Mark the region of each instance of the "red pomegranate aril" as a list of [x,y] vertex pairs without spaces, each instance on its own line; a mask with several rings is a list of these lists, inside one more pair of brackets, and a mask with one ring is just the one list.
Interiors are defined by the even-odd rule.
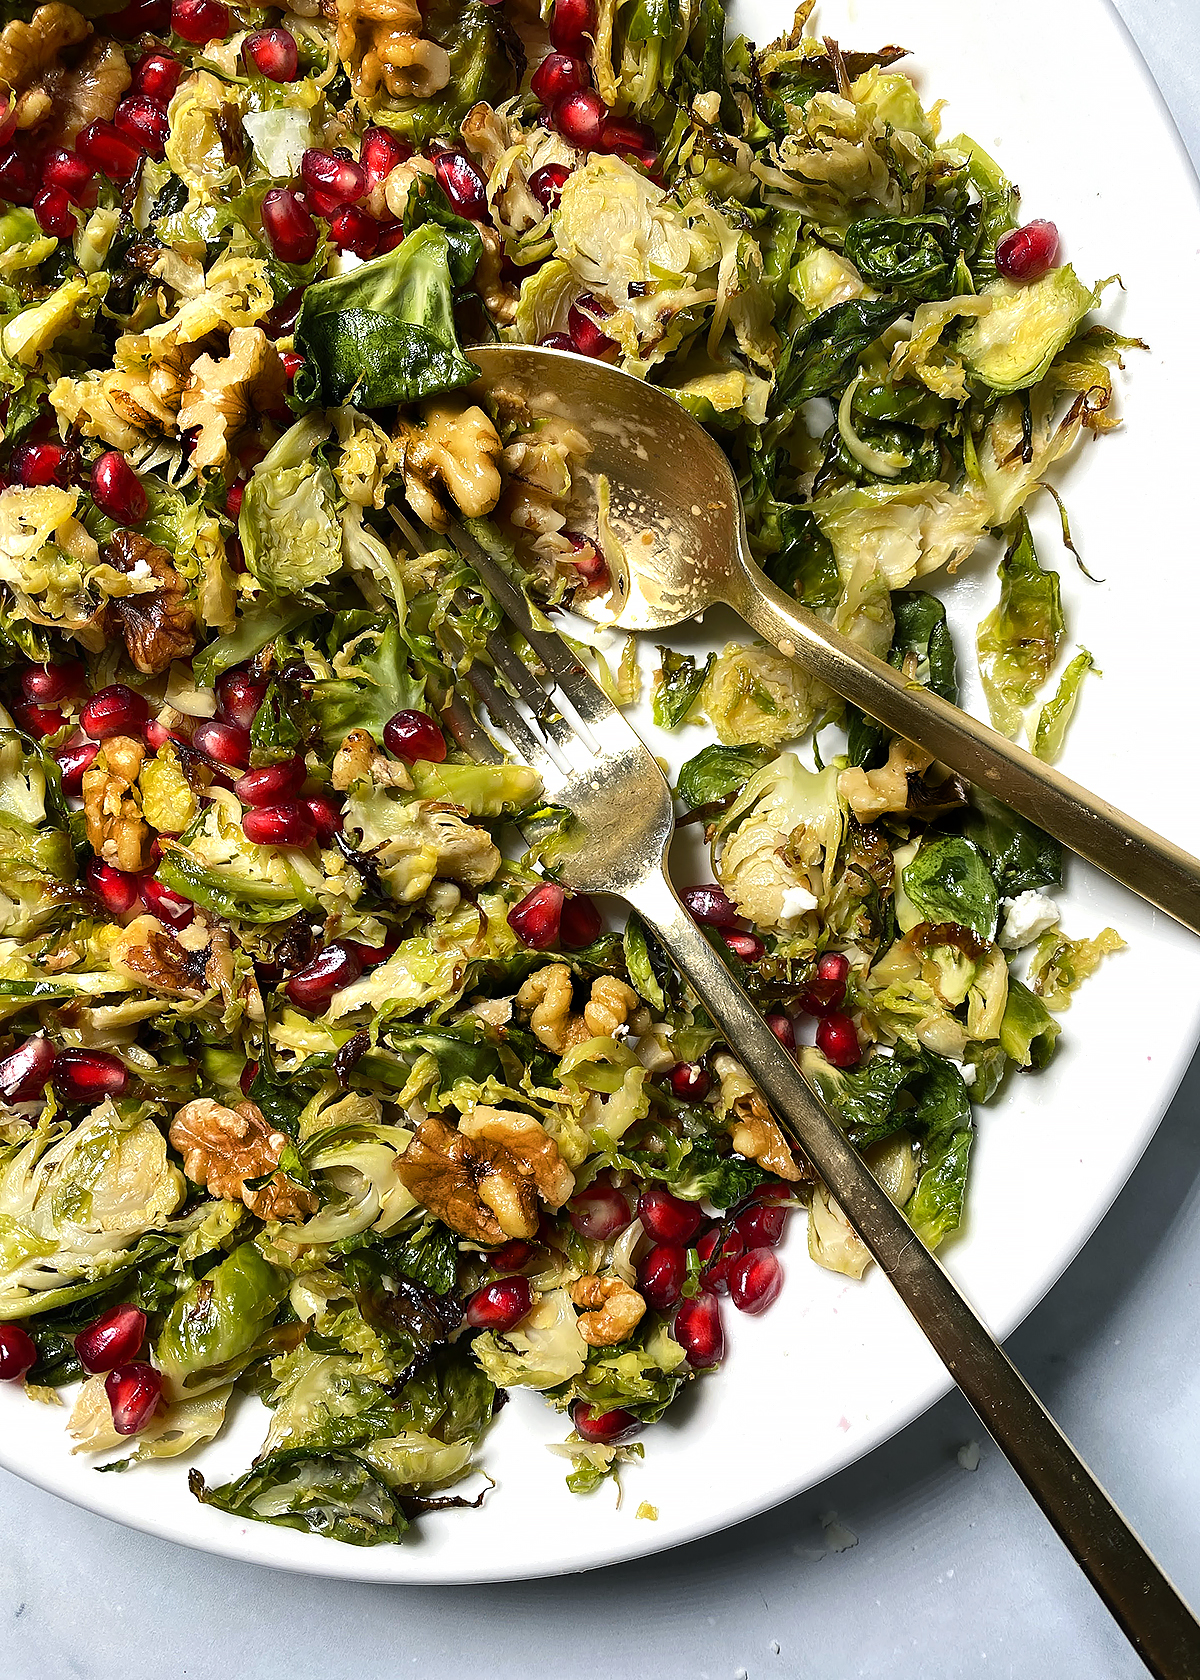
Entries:
[[78,226],[68,195],[62,187],[50,186],[42,190],[34,200],[33,208],[36,219],[43,232],[57,239],[73,238]]
[[12,461],[13,476],[23,487],[41,487],[55,484],[65,486],[66,471],[65,450],[59,443],[39,442],[22,445],[14,453]]
[[380,229],[378,246],[379,254],[386,254],[402,243],[405,236],[403,225],[398,221],[393,220],[380,224]]
[[568,1216],[573,1227],[579,1235],[590,1241],[604,1241],[629,1227],[633,1217],[628,1201],[622,1193],[611,1185],[595,1184],[574,1196],[567,1206]]
[[819,1021],[816,1033],[817,1047],[832,1065],[839,1068],[848,1068],[856,1065],[861,1059],[861,1048],[853,1020],[845,1014],[834,1013]]
[[572,171],[564,164],[551,163],[535,171],[529,178],[527,184],[532,195],[546,210],[552,210],[557,206],[563,188]]
[[363,965],[358,955],[345,944],[334,942],[326,946],[307,964],[288,980],[286,989],[289,1000],[299,1009],[314,1013],[325,1009],[333,995],[360,977]]
[[724,1336],[719,1303],[716,1295],[706,1288],[692,1299],[683,1301],[676,1315],[673,1327],[674,1339],[684,1348],[688,1364],[695,1369],[707,1369],[720,1363],[724,1353]]
[[140,894],[140,879],[134,874],[120,870],[97,858],[92,858],[87,865],[86,878],[88,888],[110,915],[122,915],[132,909]]
[[318,206],[328,206],[329,211],[354,203],[364,195],[368,187],[366,170],[350,156],[318,148],[310,148],[304,152],[301,160],[300,173],[306,187],[318,196]]
[[215,718],[204,720],[194,729],[193,744],[197,751],[227,767],[244,770],[249,766],[251,747],[249,732],[237,725]]
[[697,1064],[680,1063],[670,1072],[669,1081],[673,1095],[681,1102],[701,1102],[707,1096],[711,1087],[711,1079],[706,1070]]
[[49,153],[42,166],[42,174],[47,187],[61,188],[73,202],[80,203],[91,194],[95,173],[88,163],[74,153],[64,149],[57,149]]
[[474,1292],[465,1302],[464,1317],[470,1327],[503,1335],[517,1325],[530,1312],[533,1302],[533,1290],[528,1279],[517,1275],[490,1282]]
[[258,1073],[259,1063],[257,1059],[246,1060],[239,1078],[239,1087],[244,1096],[249,1096],[252,1085]]
[[499,1248],[489,1252],[487,1256],[488,1263],[492,1269],[501,1272],[517,1271],[527,1264],[535,1251],[535,1244],[519,1239],[513,1239]]
[[1055,223],[1043,220],[1037,220],[1002,235],[995,248],[995,263],[998,274],[1007,279],[1026,282],[1040,279],[1055,265],[1059,251],[1059,234]]
[[149,911],[170,928],[181,929],[189,925],[194,918],[195,908],[191,901],[165,886],[154,875],[141,878],[141,893]]
[[131,1078],[128,1069],[116,1055],[98,1050],[67,1049],[57,1053],[52,1072],[52,1085],[57,1095],[67,1103],[97,1102],[106,1097],[120,1097],[128,1087]]
[[[563,530],[562,535],[571,545],[573,551],[571,561],[584,583],[590,587],[597,587],[608,582],[609,574],[607,563],[595,542],[580,533]],[[574,343],[569,343],[568,347],[574,349]]]
[[551,110],[563,98],[590,86],[591,78],[587,65],[580,59],[558,52],[551,52],[541,63],[532,76],[530,86],[535,98],[544,106]]
[[731,1229],[736,1232],[745,1251],[776,1247],[783,1238],[788,1209],[782,1206],[758,1205],[745,1210],[734,1219]]
[[648,126],[629,119],[609,116],[604,122],[601,132],[601,149],[608,154],[633,154],[649,166],[655,161],[658,148],[654,133]]
[[243,805],[262,806],[277,804],[293,799],[298,795],[307,776],[307,768],[303,757],[294,757],[281,763],[248,771],[234,783],[234,793]]
[[135,735],[141,731],[149,716],[149,708],[144,697],[123,684],[113,684],[100,691],[83,707],[79,723],[86,734],[100,741],[116,735]]
[[202,45],[212,40],[226,38],[231,31],[231,18],[229,8],[219,0],[172,0],[171,21],[174,32],[192,44]]
[[9,141],[16,130],[17,118],[16,106],[14,102],[0,95],[0,143]]
[[728,1273],[730,1299],[739,1310],[751,1314],[763,1313],[775,1300],[781,1291],[783,1280],[783,1268],[778,1258],[770,1249],[760,1248],[748,1253],[731,1266]]
[[568,315],[568,332],[578,352],[593,358],[601,357],[617,347],[614,340],[608,337],[585,310],[589,310],[597,314],[606,315],[610,312],[607,306],[602,304],[589,293],[582,293],[571,306]]
[[730,1267],[746,1251],[740,1233],[729,1225],[724,1231],[711,1261],[707,1264],[703,1278],[704,1287],[719,1294],[728,1293],[728,1279]]
[[703,1221],[703,1215],[697,1204],[678,1198],[663,1186],[651,1186],[641,1193],[637,1207],[638,1216],[647,1235],[655,1243],[687,1247],[695,1237]]
[[304,363],[304,357],[294,350],[281,353],[281,359],[286,379],[290,382],[294,380],[296,374]]
[[55,755],[59,768],[63,792],[69,795],[77,795],[81,792],[83,775],[97,756],[100,749],[98,741],[88,740],[74,743],[56,750]]
[[59,731],[64,725],[66,720],[59,709],[40,706],[28,701],[22,700],[13,703],[12,710],[14,720],[19,728],[35,739],[42,739]]
[[704,885],[685,890],[681,895],[683,903],[696,922],[719,929],[737,929],[739,922],[738,912],[721,888],[715,885]]
[[177,742],[182,738],[155,719],[149,719],[146,724],[143,731],[144,738],[149,747],[156,753],[169,741]]
[[76,151],[89,166],[115,181],[126,181],[136,172],[143,155],[143,150],[111,122],[98,118],[80,132],[76,140]]
[[342,832],[344,824],[342,810],[334,799],[326,795],[315,795],[302,800],[302,807],[314,826],[316,839],[320,845],[327,846],[332,842],[335,835]]
[[121,100],[113,114],[113,124],[125,135],[155,159],[162,158],[169,133],[169,121],[165,107],[147,94],[131,94]]
[[68,661],[60,664],[30,665],[21,673],[21,688],[26,699],[37,704],[53,704],[79,695],[85,690],[86,676],[82,662]]
[[483,178],[466,154],[458,150],[446,150],[435,159],[435,174],[453,210],[462,217],[478,220],[486,219],[488,212],[486,186]]
[[310,814],[300,802],[289,801],[271,806],[251,808],[244,812],[242,820],[243,833],[254,843],[275,846],[306,847],[312,844],[316,837],[316,827]]
[[26,1331],[18,1325],[10,1323],[0,1324],[0,1381],[14,1382],[20,1380],[37,1361],[38,1351],[35,1343]]
[[282,262],[298,265],[309,262],[315,254],[318,242],[318,230],[310,214],[290,187],[272,188],[263,198],[260,214],[264,233],[273,252]]
[[565,895],[563,888],[554,882],[547,882],[528,893],[508,912],[507,919],[509,925],[526,947],[537,950],[548,949],[558,941]]
[[761,959],[765,953],[765,947],[762,941],[755,935],[737,932],[723,932],[722,937],[729,950],[743,962],[755,962]]
[[564,333],[553,333],[545,336],[539,340],[539,346],[562,351],[576,353],[576,348],[570,337]]
[[637,1275],[639,1291],[648,1305],[655,1310],[665,1311],[675,1306],[679,1300],[687,1273],[687,1258],[685,1249],[672,1245],[658,1244],[645,1255],[639,1264]]
[[599,910],[589,896],[580,894],[566,899],[562,908],[559,937],[563,947],[572,950],[578,950],[592,944],[600,935],[603,925]]
[[599,150],[607,108],[598,92],[590,88],[584,88],[563,98],[555,107],[552,116],[554,125],[565,139],[582,150]]
[[572,54],[586,51],[586,37],[594,35],[597,19],[595,0],[555,0],[548,26],[552,46],[559,52]]
[[820,958],[817,965],[817,978],[823,982],[845,986],[850,970],[849,960],[844,954],[826,952]]
[[379,127],[371,127],[364,131],[361,142],[359,162],[367,177],[368,191],[380,185],[397,166],[412,156],[412,148],[389,131]]
[[171,0],[131,0],[122,10],[104,16],[104,26],[107,31],[123,39],[132,39],[145,33],[163,35],[169,32],[171,25]]
[[171,54],[161,51],[150,51],[142,58],[134,69],[132,85],[135,91],[146,95],[164,105],[168,103],[175,93],[183,72],[183,64]]
[[379,238],[379,223],[358,205],[350,205],[338,210],[330,220],[329,229],[329,240],[340,250],[349,251],[365,260],[375,254]]
[[445,738],[440,728],[428,714],[421,711],[408,709],[396,713],[383,728],[384,744],[394,754],[411,762],[422,760],[439,763],[445,760],[447,749]]
[[244,497],[245,481],[239,479],[232,484],[227,491],[225,501],[225,512],[234,522],[239,518],[242,504]]
[[845,989],[850,970],[849,959],[842,954],[827,952],[818,961],[815,975],[801,993],[800,1006],[806,1013],[822,1016],[841,1009],[845,999]]
[[[297,285],[282,298],[263,319],[261,325],[269,338],[276,339],[292,334],[302,306],[306,287]],[[263,456],[261,451],[257,451],[253,462],[246,459],[244,450],[239,450],[239,458],[246,469],[250,470]]]
[[0,1062],[0,1093],[8,1102],[26,1102],[40,1097],[50,1076],[56,1054],[53,1044],[44,1035],[33,1035]]
[[267,683],[240,670],[232,670],[224,673],[216,680],[215,689],[219,710],[224,717],[241,728],[249,730],[266,694]]
[[299,54],[297,41],[289,31],[281,27],[272,27],[250,33],[243,42],[242,50],[245,61],[265,77],[276,83],[290,83],[297,79],[299,67]]
[[135,1359],[144,1341],[147,1325],[147,1315],[132,1304],[122,1304],[110,1309],[74,1337],[74,1344],[77,1355],[85,1370],[92,1374],[106,1373]]
[[148,509],[148,496],[139,478],[119,451],[111,449],[101,456],[93,466],[91,476],[92,495],[100,511],[119,523],[126,526],[139,524],[145,517]]
[[[148,1363],[134,1362],[109,1371],[105,1378],[105,1390],[111,1409],[114,1429],[121,1435],[135,1435],[149,1423],[161,1400],[163,1385],[163,1376]],[[201,4],[207,4],[209,0],[197,0]],[[177,7],[182,0],[176,0]]]
[[602,1413],[581,1402],[576,1402],[572,1408],[572,1420],[575,1430],[583,1440],[592,1443],[612,1445],[631,1438],[641,1430],[643,1424],[635,1415],[623,1408],[616,1408]]
[[796,1046],[794,1027],[791,1020],[786,1014],[777,1011],[766,1014],[765,1020],[781,1045],[790,1052],[795,1050]]
[[12,142],[0,152],[0,197],[20,206],[31,206],[40,187],[41,183],[34,160],[20,142]]

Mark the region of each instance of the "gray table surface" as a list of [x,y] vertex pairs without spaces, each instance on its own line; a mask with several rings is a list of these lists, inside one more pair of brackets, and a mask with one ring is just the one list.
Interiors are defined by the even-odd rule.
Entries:
[[[612,1680],[766,1680],[787,1677],[947,1680],[1054,1675],[1064,1680],[1135,1680],[1143,1671],[1002,1458],[986,1443],[974,1474],[959,1467],[958,1448],[982,1434],[964,1402],[953,1395],[867,1459],[771,1514],[659,1558],[567,1580],[461,1590],[368,1587],[276,1574],[197,1553],[120,1528],[0,1472],[0,1673],[14,1680],[203,1680],[237,1673],[241,1680],[373,1680],[405,1674],[558,1680],[586,1672]],[[1200,1147],[1200,1056],[1136,1173],[1080,1258],[1008,1345],[1014,1357],[1191,1601],[1199,1604],[1200,1412]],[[1200,160],[1200,0],[1119,0],[1118,8],[1144,52],[1196,160]],[[819,1518],[834,1510],[859,1543],[841,1552],[826,1550]]]

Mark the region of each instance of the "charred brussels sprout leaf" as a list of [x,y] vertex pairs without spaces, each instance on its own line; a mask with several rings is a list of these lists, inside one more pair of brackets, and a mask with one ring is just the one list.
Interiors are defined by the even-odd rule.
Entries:
[[445,193],[435,178],[419,174],[414,181],[405,205],[403,220],[404,236],[409,237],[418,227],[430,223],[440,226],[446,234],[448,250],[448,264],[454,287],[459,288],[469,285],[483,252],[483,241],[475,224],[457,215],[452,209]]
[[228,1513],[320,1535],[346,1543],[365,1546],[398,1541],[408,1524],[398,1503],[381,1479],[371,1472],[361,1460],[348,1454],[324,1455],[301,1449],[273,1453],[243,1476],[218,1488],[208,1488],[199,1470],[189,1472],[189,1487],[198,1500]]
[[1061,843],[987,794],[977,790],[972,793],[973,811],[966,821],[966,834],[986,857],[1001,896],[1014,897],[1022,892],[1060,886],[1062,882],[1063,854]]
[[260,1333],[272,1322],[290,1282],[286,1275],[270,1264],[252,1243],[243,1243],[213,1270],[182,1293],[172,1309],[155,1349],[155,1361],[169,1383],[183,1394],[202,1373],[232,1375],[244,1366]]
[[1050,672],[1065,629],[1058,574],[1040,567],[1027,520],[1023,512],[1015,522],[1014,535],[999,568],[1001,592],[997,607],[980,623],[977,636],[979,663],[993,724],[1010,738],[1016,734],[1023,713]]
[[683,724],[697,699],[716,658],[715,654],[710,654],[704,666],[698,668],[694,656],[679,654],[664,646],[660,646],[661,672],[653,697],[653,715],[655,723],[664,728],[673,729]]
[[500,8],[479,0],[436,0],[424,13],[422,36],[438,44],[449,56],[450,74],[446,87],[429,98],[402,98],[388,110],[388,126],[418,146],[437,135],[456,134],[467,112],[480,101],[496,107],[518,91],[525,68],[525,55],[521,40]]
[[711,744],[684,764],[679,773],[677,795],[690,811],[710,803],[721,801],[741,791],[754,774],[775,756],[770,748],[751,745],[738,747]]
[[1034,734],[1033,749],[1037,757],[1053,763],[1061,752],[1064,743],[1066,731],[1074,712],[1082,682],[1087,673],[1095,668],[1094,658],[1088,650],[1082,649],[1069,664],[1063,674],[1055,694],[1041,709]]
[[1042,1068],[1050,1061],[1061,1026],[1051,1015],[1045,1003],[1018,980],[1010,978],[1004,1016],[1000,1030],[1000,1043],[1006,1055],[1021,1068]]
[[777,409],[792,408],[807,400],[843,388],[852,377],[864,352],[908,309],[906,303],[890,298],[869,300],[861,299],[835,304],[798,329],[786,345],[777,371],[774,398]]
[[842,586],[832,544],[821,530],[810,508],[786,505],[778,509],[777,526],[781,545],[777,553],[764,563],[764,570],[773,582],[810,608],[827,609],[835,607],[841,598]]
[[706,1200],[719,1210],[732,1206],[769,1177],[757,1164],[740,1156],[720,1154],[714,1141],[708,1138],[700,1138],[694,1143],[676,1171],[664,1176],[664,1180],[673,1193],[687,1200]]
[[844,252],[872,287],[906,292],[915,297],[941,296],[947,289],[961,249],[958,233],[945,216],[931,214],[917,216],[868,218],[855,222],[846,230]]
[[[957,703],[957,676],[955,655],[944,606],[937,598],[922,591],[896,591],[891,598],[895,627],[888,662],[900,670],[915,655],[918,677],[943,698]],[[856,708],[849,708],[847,755],[851,764],[872,768],[884,762],[887,752],[888,733],[881,726]]]
[[954,835],[926,842],[902,873],[903,890],[923,918],[932,924],[953,923],[972,929],[982,940],[991,940],[995,929],[998,900],[996,884],[979,850],[968,840]]

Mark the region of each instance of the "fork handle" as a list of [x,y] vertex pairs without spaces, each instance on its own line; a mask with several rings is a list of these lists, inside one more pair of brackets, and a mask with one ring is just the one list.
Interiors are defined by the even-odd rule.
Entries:
[[1010,741],[974,717],[855,644],[783,593],[742,553],[741,567],[728,575],[726,601],[757,632],[827,686],[896,733],[917,744],[975,786],[988,791],[1093,864],[1192,931],[1200,934],[1200,861]]
[[798,1144],[888,1277],[979,1417],[1066,1544],[1148,1668],[1159,1680],[1200,1680],[1200,1623],[969,1304],[896,1208],[816,1096],[793,1059],[783,1051],[746,992],[688,914],[663,872],[657,873],[622,893],[655,932],[765,1097],[791,1140]]

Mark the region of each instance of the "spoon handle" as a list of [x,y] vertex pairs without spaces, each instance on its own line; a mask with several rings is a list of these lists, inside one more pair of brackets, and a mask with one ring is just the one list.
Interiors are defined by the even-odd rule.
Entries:
[[858,646],[779,590],[742,554],[742,570],[729,579],[728,603],[752,628],[841,697],[926,751],[972,784],[988,792],[1051,834],[1069,848],[1194,932],[1200,933],[1200,861],[1008,740],[966,712]]
[[1200,1626],[1178,1592],[946,1272],[912,1230],[810,1088],[795,1060],[784,1052],[749,997],[678,900],[664,873],[657,869],[623,893],[653,929],[769,1103],[787,1135],[798,1144],[882,1268],[963,1393],[1098,1592],[1152,1674],[1163,1680],[1200,1680]]

